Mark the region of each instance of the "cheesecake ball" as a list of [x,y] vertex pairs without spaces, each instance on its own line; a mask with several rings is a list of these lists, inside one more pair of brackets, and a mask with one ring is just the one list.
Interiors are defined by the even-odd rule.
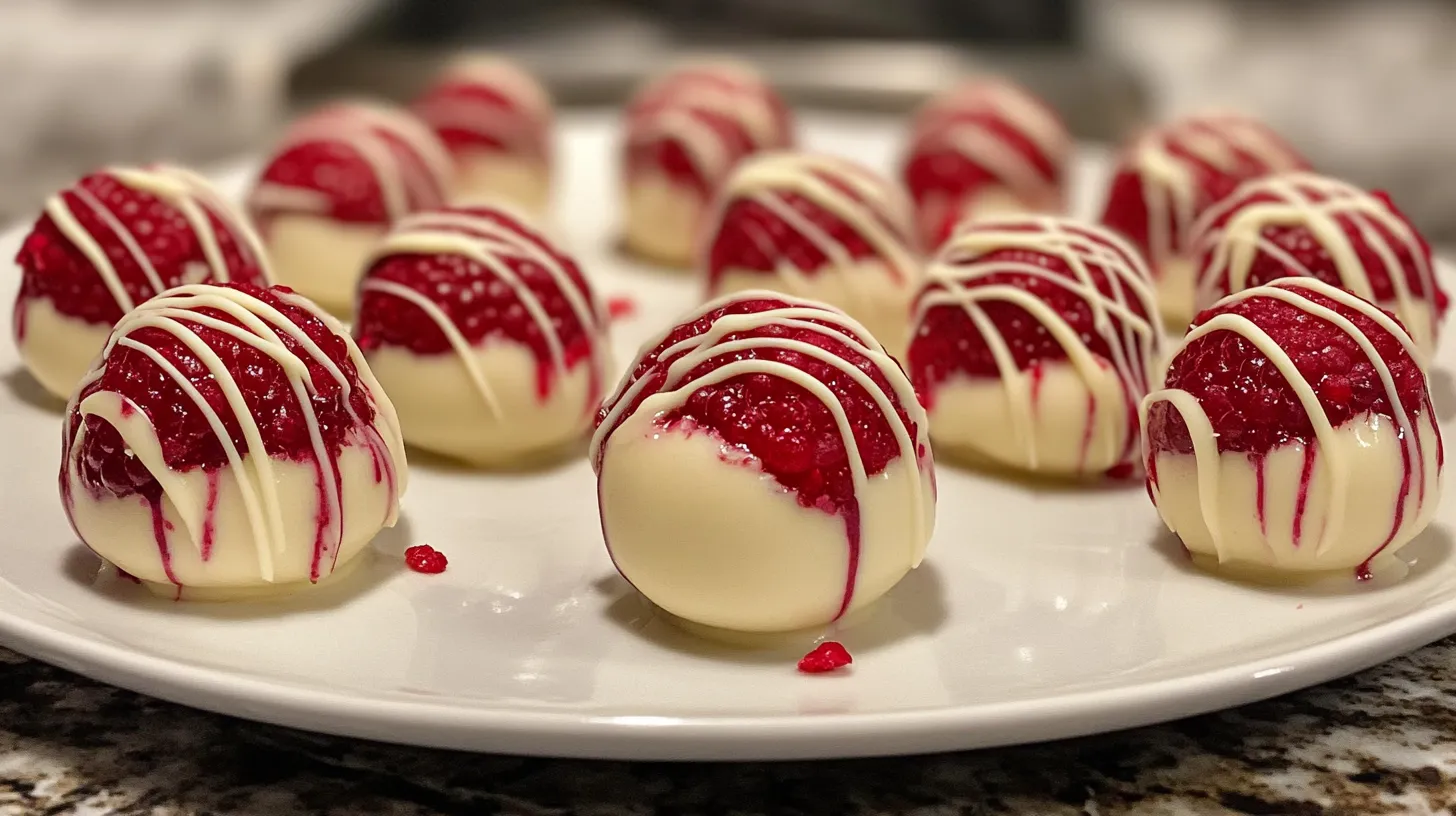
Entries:
[[1055,216],[1025,216],[963,224],[928,267],[928,279],[916,298],[906,369],[929,412],[931,434],[939,453],[1045,475],[1080,478],[1131,475],[1138,460],[1138,405],[1154,384],[1163,349],[1150,273],[1130,244],[1103,227]]
[[910,202],[888,180],[847,159],[810,153],[770,152],[744,162],[725,185],[709,235],[705,270],[710,297],[750,289],[769,289],[824,302],[842,309],[867,327],[878,340],[897,355],[904,347],[909,302],[921,279],[921,265],[913,250]]
[[1313,278],[1288,278],[1233,294],[1201,314],[1173,357],[1163,388],[1147,396],[1143,406],[1148,489],[1163,520],[1200,564],[1236,575],[1273,580],[1333,572],[1363,578],[1385,571],[1400,575],[1404,566],[1393,555],[1427,526],[1436,511],[1441,492],[1442,440],[1415,341],[1390,314],[1357,296]]
[[476,205],[417,213],[404,219],[379,247],[362,283],[355,335],[373,371],[394,400],[408,444],[481,466],[509,466],[552,455],[585,437],[601,399],[610,356],[607,321],[580,266],[524,217],[499,205]]
[[1100,221],[1130,240],[1147,259],[1155,279],[1160,309],[1168,328],[1183,332],[1197,310],[1194,296],[1197,256],[1193,249],[1192,235],[1195,222],[1208,208],[1230,194],[1241,182],[1273,173],[1306,169],[1307,161],[1268,127],[1243,115],[1196,115],[1144,131],[1121,150]]
[[1003,79],[968,80],[930,99],[912,118],[909,147],[902,163],[902,179],[914,202],[919,240],[924,247],[937,248],[962,220],[1035,212],[1059,213],[1066,207],[1066,175],[1074,141],[1053,109],[1028,91]]
[[1352,292],[1397,315],[1426,360],[1434,350],[1439,322],[1448,308],[1448,298],[1437,282],[1431,251],[1423,236],[1383,193],[1371,193],[1345,182],[1309,173],[1290,173],[1248,181],[1199,220],[1195,242],[1200,258],[1197,301],[1205,308],[1228,294],[1291,276],[1313,277]]
[[464,59],[450,65],[412,106],[412,111],[436,133],[455,162],[455,179],[452,191],[455,202],[505,200],[535,214],[545,213],[550,199],[552,151],[550,143],[554,104],[545,88],[532,76],[508,59],[481,56]]
[[792,143],[792,125],[786,105],[771,86],[750,67],[727,61],[689,64],[652,80],[639,91],[626,109],[623,177],[624,247],[630,252],[666,266],[687,268],[698,260],[702,230],[711,204],[724,181],[742,159],[758,151],[785,148]]
[[278,280],[336,314],[347,316],[354,305],[355,291],[368,255],[396,221],[412,212],[444,205],[452,170],[450,156],[434,133],[410,113],[374,104],[346,102],[327,105],[290,126],[246,201],[271,254]]
[[746,632],[788,632],[826,626],[874,602],[922,560],[934,521],[935,487],[924,413],[903,371],[863,327],[836,309],[761,290],[714,300],[645,346],[614,394],[603,403],[592,445],[604,536],[616,567],[637,590],[670,614],[707,627]]
[[76,534],[99,556],[140,580],[177,597],[216,598],[308,586],[344,567],[384,527],[394,525],[407,474],[403,444],[392,406],[340,323],[288,288],[229,284],[181,286],[144,302],[121,319],[66,410],[60,480],[63,503]]
[[69,397],[105,344],[113,325],[137,304],[168,288],[189,283],[235,281],[266,285],[269,281],[268,260],[254,228],[205,179],[181,168],[157,165],[143,168],[113,167],[91,174],[50,197],[15,258],[23,276],[14,308],[13,332],[20,356],[33,376],[47,391],[63,399]]

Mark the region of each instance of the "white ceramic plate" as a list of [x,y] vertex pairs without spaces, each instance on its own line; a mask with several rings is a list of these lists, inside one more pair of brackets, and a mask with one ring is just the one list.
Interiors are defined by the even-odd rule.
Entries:
[[[1456,507],[1446,501],[1435,526],[1404,551],[1415,567],[1404,583],[1331,592],[1256,589],[1229,584],[1189,569],[1138,484],[1087,490],[1036,488],[943,467],[937,532],[926,564],[906,579],[864,623],[839,634],[857,661],[842,675],[803,676],[793,666],[803,648],[747,651],[703,643],[655,619],[613,571],[601,545],[591,472],[585,461],[531,475],[485,475],[416,464],[401,526],[381,536],[369,561],[345,581],[271,606],[178,604],[151,597],[134,585],[95,579],[97,562],[70,534],[56,496],[59,415],[24,374],[9,341],[0,345],[0,520],[0,641],[25,653],[101,680],[201,708],[307,729],[399,742],[497,752],[612,758],[737,759],[836,757],[959,749],[1064,737],[1155,722],[1270,696],[1355,671],[1456,631],[1456,567],[1450,533]],[[612,255],[615,168],[611,119],[581,116],[565,122],[558,226],[587,264],[604,296],[631,295],[639,314],[616,327],[619,358],[695,301],[694,282],[626,264]],[[851,117],[808,116],[806,142],[889,169],[898,142],[895,122]],[[448,572],[430,577],[405,571],[398,554],[414,543],[431,543],[451,558]],[[0,302],[12,299],[18,275],[0,262]],[[1435,376],[1440,408],[1456,408],[1445,370]],[[1087,161],[1080,176],[1084,204],[1098,177],[1098,162]],[[1449,331],[1439,357],[1441,369],[1456,368],[1456,340]],[[13,257],[19,235],[0,237],[0,257]]]

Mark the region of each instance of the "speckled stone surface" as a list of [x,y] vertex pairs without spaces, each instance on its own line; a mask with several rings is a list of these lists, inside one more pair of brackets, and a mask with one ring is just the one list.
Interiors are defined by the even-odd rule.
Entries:
[[1225,713],[1099,737],[1020,748],[921,757],[812,763],[687,765],[540,760],[459,754],[323,737],[194,711],[101,685],[0,649],[0,816],[27,814],[298,816],[360,814],[520,814],[532,816],[755,816],[759,814],[968,816],[1009,813],[1062,814],[1451,814],[1456,806],[1456,637],[1350,679]]

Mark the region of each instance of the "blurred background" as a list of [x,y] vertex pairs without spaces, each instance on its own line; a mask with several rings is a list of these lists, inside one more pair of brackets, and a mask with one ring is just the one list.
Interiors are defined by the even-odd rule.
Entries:
[[1206,107],[1237,108],[1264,117],[1330,173],[1387,189],[1437,239],[1456,239],[1456,108],[1447,103],[1456,79],[1456,3],[1440,0],[615,0],[0,0],[0,223],[25,216],[54,188],[100,163],[166,158],[205,166],[259,147],[289,114],[321,98],[357,91],[400,98],[415,92],[442,62],[463,51],[493,49],[515,56],[545,79],[564,105],[619,104],[632,85],[664,62],[694,51],[736,51],[754,60],[799,104],[901,111],[964,73],[990,71],[1013,75],[1058,107],[1081,139],[1114,141],[1144,122]]

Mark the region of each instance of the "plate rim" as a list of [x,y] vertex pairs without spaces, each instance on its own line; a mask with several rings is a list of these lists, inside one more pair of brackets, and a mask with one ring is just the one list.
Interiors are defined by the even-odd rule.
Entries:
[[1456,594],[1427,596],[1421,607],[1373,626],[1277,655],[1185,676],[1022,700],[867,713],[831,713],[795,716],[654,716],[511,710],[509,703],[467,708],[422,700],[389,700],[299,686],[142,652],[56,628],[8,608],[2,599],[19,588],[0,581],[0,643],[22,654],[102,682],[183,705],[260,722],[347,737],[434,748],[561,758],[662,761],[702,761],[826,759],[903,755],[984,748],[1068,738],[1159,723],[1261,700],[1354,673],[1456,633]]

